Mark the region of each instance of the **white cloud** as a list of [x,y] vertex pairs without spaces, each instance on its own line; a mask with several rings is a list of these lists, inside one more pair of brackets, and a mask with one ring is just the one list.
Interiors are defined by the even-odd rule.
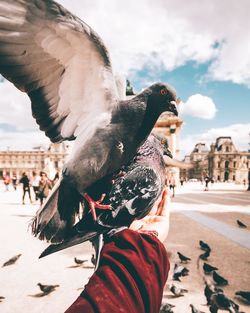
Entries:
[[196,94],[191,96],[190,96],[186,102],[181,102],[179,108],[180,106],[180,114],[187,115],[189,115],[195,117],[206,119],[213,119],[215,116],[217,110],[215,105],[213,101],[210,97],[204,96],[200,94]]
[[233,124],[226,127],[218,128],[212,128],[201,134],[194,134],[186,136],[181,134],[180,144],[180,148],[182,157],[185,155],[189,155],[192,151],[195,146],[195,144],[200,142],[205,143],[208,149],[210,149],[210,145],[215,142],[217,137],[224,136],[231,136],[233,142],[235,146],[238,151],[246,151],[249,149],[249,145],[250,123],[244,124]]
[[146,65],[151,65],[155,70],[163,67],[167,70],[171,70],[192,60],[198,63],[210,62],[210,67],[206,77],[213,80],[228,80],[250,86],[250,50],[249,37],[250,21],[249,17],[250,5],[249,0],[220,0],[208,0],[204,1],[194,0],[187,1],[181,0],[136,0],[119,1],[113,0],[106,1],[98,0],[93,1],[87,0],[61,0],[60,2],[90,25],[104,40],[110,52],[115,69],[126,73],[130,70],[137,70]]
[[36,124],[34,119],[31,113],[31,106],[30,101],[28,97],[25,93],[21,92],[16,88],[9,81],[5,80],[4,82],[0,82],[0,124],[2,123],[11,125],[19,131],[34,129],[38,129],[38,125]]
[[0,150],[4,150],[8,149],[13,150],[29,150],[35,147],[39,146],[48,147],[50,143],[50,140],[45,136],[43,132],[37,130],[25,132],[8,132],[2,131],[0,128]]

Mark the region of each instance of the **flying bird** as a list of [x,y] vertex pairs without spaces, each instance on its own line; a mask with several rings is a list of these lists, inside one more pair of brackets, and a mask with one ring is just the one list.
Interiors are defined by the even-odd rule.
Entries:
[[227,280],[223,277],[219,275],[216,271],[213,271],[213,279],[215,283],[219,286],[228,285],[228,280]]
[[185,276],[187,276],[189,272],[189,270],[185,267],[181,265],[175,264],[174,267],[173,280],[175,280],[180,281],[180,277]]
[[95,183],[92,187],[88,189],[88,193],[94,198],[99,198],[104,190],[106,196],[103,200],[104,204],[112,206],[112,210],[100,210],[97,214],[96,222],[93,221],[92,215],[90,209],[83,217],[69,232],[67,236],[62,243],[56,244],[51,244],[41,255],[41,257],[89,240],[95,240],[100,234],[107,234],[122,227],[129,227],[134,220],[142,218],[147,215],[162,192],[165,185],[165,166],[163,157],[164,153],[164,148],[158,138],[151,134],[139,149],[132,161],[121,169],[117,175],[105,178]]
[[186,289],[180,288],[174,285],[171,285],[170,290],[176,297],[184,296],[184,293],[186,293],[189,291]]
[[169,303],[164,303],[161,305],[160,312],[158,313],[173,313],[175,312],[171,309],[175,307],[176,306]]
[[203,268],[205,274],[210,274],[214,271],[218,270],[219,269],[215,267],[205,262],[204,261]]
[[19,255],[16,255],[11,258],[5,262],[2,266],[3,267],[15,264],[18,259],[19,259],[22,254],[17,254]]
[[112,208],[89,196],[85,190],[102,178],[117,171],[131,160],[138,149],[144,142],[150,133],[160,114],[167,111],[177,115],[175,90],[163,83],[156,83],[129,100],[122,100],[117,86],[108,51],[102,40],[92,28],[53,0],[30,1],[10,0],[0,0],[1,11],[0,28],[0,73],[22,91],[26,92],[31,101],[32,114],[38,124],[52,142],[58,143],[67,140],[75,140],[73,150],[63,168],[62,176],[58,181],[43,206],[38,212],[32,224],[33,234],[39,238],[56,243],[62,242],[67,232],[72,226],[79,211],[82,196],[88,201],[93,219],[96,220],[96,210],[111,210]]
[[219,291],[220,292],[213,293],[211,297],[211,301],[210,310],[211,313],[217,313],[219,309],[227,311],[231,313],[240,313],[239,310],[239,305],[237,304],[232,300],[226,296],[223,292]]
[[56,288],[60,286],[58,285],[46,285],[39,283],[37,284],[42,292],[47,295],[48,294],[54,291],[55,291]]
[[188,257],[184,255],[179,252],[177,252],[177,253],[179,257],[180,261],[185,263],[189,261],[190,261],[192,260]]
[[78,265],[82,265],[86,262],[89,260],[85,259],[83,260],[76,257],[74,257],[74,262]]
[[211,250],[210,252],[210,250],[207,250],[198,257],[203,260],[207,260],[210,255]]
[[195,307],[193,304],[190,304],[191,310],[192,313],[203,313],[205,312],[201,311],[196,308]]
[[235,292],[235,294],[236,296],[240,296],[241,297],[249,303],[250,303],[250,291],[239,291]]
[[205,251],[210,251],[211,253],[211,249],[210,246],[206,243],[204,241],[200,240],[199,242],[200,246],[201,249]]
[[220,288],[215,287],[215,286],[209,279],[209,281],[204,277],[205,286],[204,290],[204,294],[205,296],[207,301],[207,305],[208,305],[212,304],[210,302],[212,294],[220,292],[224,293],[222,292],[224,291]]
[[237,220],[237,223],[239,227],[243,228],[247,228],[247,227],[244,223],[239,220]]

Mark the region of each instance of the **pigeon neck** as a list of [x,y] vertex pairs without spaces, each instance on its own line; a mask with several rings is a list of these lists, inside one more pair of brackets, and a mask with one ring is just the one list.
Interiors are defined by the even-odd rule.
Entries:
[[140,143],[144,142],[152,130],[157,120],[161,113],[161,111],[160,113],[151,102],[148,102],[147,105],[143,119],[140,127],[137,133],[135,138],[136,142],[140,144]]

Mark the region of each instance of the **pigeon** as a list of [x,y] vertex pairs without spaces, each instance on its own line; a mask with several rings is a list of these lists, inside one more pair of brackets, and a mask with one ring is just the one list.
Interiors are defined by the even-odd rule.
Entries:
[[104,189],[106,196],[102,203],[111,205],[112,210],[100,210],[97,214],[96,222],[94,222],[90,210],[83,217],[71,230],[63,242],[58,244],[52,244],[44,250],[40,257],[43,257],[50,254],[83,242],[89,240],[94,240],[101,234],[110,234],[119,229],[129,227],[134,220],[142,218],[147,215],[162,192],[165,185],[165,166],[163,157],[164,153],[164,148],[158,138],[151,134],[140,148],[132,161],[128,165],[123,167],[119,173],[115,176],[109,177],[95,183],[88,191],[92,198],[99,198]]
[[185,276],[187,276],[189,272],[189,270],[187,268],[180,265],[178,266],[176,263],[174,267],[173,280],[175,280],[180,281],[180,277]]
[[4,296],[0,296],[0,302],[1,302],[6,298]]
[[237,220],[237,223],[239,227],[243,228],[247,228],[247,227],[244,223],[239,220]]
[[214,293],[211,295],[211,299],[210,312],[213,313],[217,313],[218,311],[218,309],[223,310],[225,310],[231,313],[240,313],[239,310],[239,305],[238,305],[233,301],[227,297],[224,293],[219,291],[220,292]]
[[19,255],[16,255],[11,258],[2,265],[2,267],[3,267],[15,264],[18,259],[19,259],[22,254],[17,254]]
[[173,313],[175,312],[171,309],[175,307],[175,306],[169,303],[164,303],[161,305],[160,312],[158,313]]
[[207,250],[198,257],[203,260],[207,260],[210,255],[210,250]]
[[189,261],[190,261],[192,260],[188,257],[184,255],[179,252],[177,252],[177,253],[179,257],[180,261],[185,263]]
[[205,296],[207,301],[207,305],[211,305],[210,304],[211,295],[218,292],[223,292],[223,290],[214,286],[212,283],[205,280],[205,284],[204,293]]
[[191,310],[192,313],[204,313],[204,312],[197,309],[195,307],[193,304],[190,304]]
[[228,285],[228,280],[227,280],[221,276],[215,271],[213,271],[213,279],[215,283],[219,286]]
[[214,271],[218,270],[219,269],[215,267],[205,262],[204,261],[203,268],[205,274],[210,274]]
[[250,291],[239,291],[235,292],[235,294],[236,296],[240,296],[241,297],[249,303],[250,303]]
[[37,284],[42,292],[47,295],[48,294],[52,292],[58,287],[60,286],[58,285],[44,285],[40,283]]
[[211,250],[210,246],[206,243],[204,241],[200,240],[199,242],[200,246],[201,249],[207,251],[211,251]]
[[87,259],[82,260],[77,258],[78,257],[74,257],[74,261],[77,265],[81,265],[88,261]]
[[31,101],[32,114],[38,124],[52,142],[58,143],[67,140],[74,140],[73,150],[63,168],[61,177],[32,222],[32,233],[40,239],[55,243],[61,243],[69,229],[74,225],[79,211],[81,198],[84,197],[89,203],[93,219],[96,220],[96,210],[111,210],[111,207],[93,199],[86,193],[86,189],[102,178],[117,171],[124,165],[131,161],[138,149],[146,140],[158,118],[164,112],[169,112],[178,116],[176,105],[177,100],[175,91],[169,86],[163,83],[155,83],[129,100],[124,100],[119,92],[108,51],[100,36],[88,25],[53,0],[32,0],[28,1],[10,0],[0,0],[1,11],[0,28],[0,73],[22,91],[26,92]]
[[180,288],[176,287],[178,286],[173,285],[170,287],[170,291],[177,297],[184,296],[184,293],[188,292],[188,290]]

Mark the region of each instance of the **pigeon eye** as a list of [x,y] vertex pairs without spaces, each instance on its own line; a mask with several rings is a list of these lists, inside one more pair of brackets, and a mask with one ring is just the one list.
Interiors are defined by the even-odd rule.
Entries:
[[161,95],[165,95],[167,92],[167,90],[165,88],[160,90]]

